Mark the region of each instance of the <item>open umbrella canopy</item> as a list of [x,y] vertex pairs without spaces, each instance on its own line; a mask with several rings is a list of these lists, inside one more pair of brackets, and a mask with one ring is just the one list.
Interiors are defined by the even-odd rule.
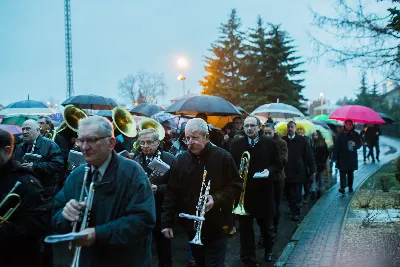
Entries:
[[95,95],[89,94],[91,95],[79,95],[70,97],[64,101],[61,105],[64,106],[69,105],[73,105],[81,109],[103,110],[110,110],[119,105],[113,100],[113,99],[101,96]]
[[149,103],[142,103],[130,110],[130,112],[137,115],[146,116],[150,117],[157,113],[161,111],[165,111],[165,108],[162,107],[158,105]]
[[327,123],[327,121],[321,120],[314,120],[314,118],[311,122],[316,125],[319,125],[324,128],[328,130],[330,130],[330,128]]
[[370,108],[364,106],[354,105],[347,105],[341,107],[337,109],[330,115],[329,119],[339,120],[340,121],[351,120],[354,122],[360,123],[375,124],[382,124],[386,122],[379,116],[380,115]]
[[14,116],[7,116],[2,118],[1,124],[5,124],[22,126],[22,125],[25,121],[29,119],[38,120],[38,116],[34,115],[18,115]]
[[112,115],[112,110],[102,110],[98,111],[96,115],[104,117],[110,117],[111,119]]
[[273,118],[287,118],[304,117],[304,114],[301,112],[296,108],[290,105],[282,103],[272,103],[270,104],[265,104],[260,106],[254,110],[251,114],[252,115],[256,115],[268,118],[270,117]]
[[18,135],[22,133],[22,130],[20,126],[5,124],[0,124],[0,129],[1,129],[10,133],[14,135]]
[[396,121],[395,120],[395,119],[389,115],[384,113],[379,113],[378,111],[379,116],[386,122],[384,123],[391,124]]
[[238,109],[228,101],[220,97],[207,95],[202,95],[200,96],[193,96],[189,98],[180,100],[174,103],[169,107],[167,108],[166,112],[173,114],[183,114],[196,115],[202,113],[208,116],[222,116],[241,115],[240,111],[236,110]]
[[0,111],[0,115],[4,116],[21,115],[49,115],[55,113],[54,111],[41,102],[32,100],[26,100],[22,101],[18,101],[8,105]]
[[[309,136],[317,129],[317,125],[316,125],[311,122],[307,120],[300,120],[296,121],[296,134],[307,136]],[[284,136],[287,135],[287,122],[280,122],[275,125],[275,128],[277,132],[280,136]]]
[[241,112],[242,116],[249,115],[248,112],[241,107],[240,106],[236,106],[237,109]]

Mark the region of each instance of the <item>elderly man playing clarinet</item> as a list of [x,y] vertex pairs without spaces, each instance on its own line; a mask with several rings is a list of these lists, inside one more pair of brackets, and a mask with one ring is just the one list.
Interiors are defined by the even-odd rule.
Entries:
[[[107,119],[97,116],[91,116],[80,121],[77,140],[88,166],[83,165],[74,170],[67,179],[62,190],[58,194],[55,199],[55,204],[53,212],[53,227],[59,232],[72,232],[71,223],[79,220],[81,212],[91,203],[91,211],[86,228],[80,231],[86,235],[79,239],[74,241],[74,245],[81,247],[81,257],[77,260],[83,267],[114,267],[151,266],[151,233],[155,224],[155,209],[153,193],[147,177],[142,168],[135,162],[118,155],[113,149],[116,142],[113,132],[113,126]],[[88,190],[88,194],[95,194],[92,203],[86,202],[84,198],[79,204],[82,186],[88,187],[89,182],[93,187],[93,191]],[[83,184],[85,175],[88,183]]]
[[[233,201],[243,190],[242,182],[234,161],[230,154],[224,150],[210,143],[209,138],[208,127],[205,121],[199,118],[189,120],[185,128],[185,136],[189,151],[180,155],[171,169],[170,176],[163,204],[163,210],[161,224],[162,232],[166,238],[173,238],[172,228],[175,215],[179,213],[191,243],[192,252],[198,267],[222,267],[224,263],[230,227],[232,223],[232,209]],[[191,220],[195,218],[195,223]]]
[[154,194],[156,206],[156,225],[153,232],[154,239],[156,244],[159,262],[158,267],[172,267],[171,246],[171,241],[163,236],[161,232],[161,215],[162,205],[164,198],[164,193],[168,184],[169,174],[169,168],[175,163],[175,157],[170,153],[162,151],[160,147],[160,142],[158,133],[153,129],[146,129],[139,132],[138,141],[142,151],[133,159],[140,164],[148,175]]

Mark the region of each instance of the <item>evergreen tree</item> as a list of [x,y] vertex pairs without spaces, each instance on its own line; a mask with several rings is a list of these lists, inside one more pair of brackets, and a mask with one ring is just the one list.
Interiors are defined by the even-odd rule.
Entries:
[[242,105],[246,107],[252,103],[256,106],[267,103],[275,102],[279,101],[296,107],[304,112],[305,109],[303,104],[306,100],[302,94],[303,84],[302,86],[303,79],[296,79],[296,77],[306,71],[297,69],[304,63],[300,61],[300,57],[293,55],[297,52],[292,44],[293,40],[285,32],[281,30],[279,25],[269,25],[270,28],[268,32],[263,26],[262,18],[258,18],[257,29],[250,29],[248,52],[245,57],[246,61],[245,67],[243,72],[246,77],[245,88],[249,95],[247,103]]
[[359,89],[359,93],[357,95],[356,104],[359,105],[370,107],[372,106],[371,97],[369,93],[368,94],[368,89],[366,81],[366,72],[362,73],[361,81],[361,85]]
[[208,73],[200,83],[203,88],[203,93],[209,95],[215,95],[220,96],[236,105],[239,103],[242,96],[242,80],[240,72],[241,65],[244,52],[243,44],[244,34],[240,29],[241,25],[240,19],[237,15],[236,10],[232,9],[229,20],[226,24],[221,24],[220,29],[220,35],[217,41],[212,45],[210,50],[214,55],[211,57],[206,57],[206,64],[205,69]]

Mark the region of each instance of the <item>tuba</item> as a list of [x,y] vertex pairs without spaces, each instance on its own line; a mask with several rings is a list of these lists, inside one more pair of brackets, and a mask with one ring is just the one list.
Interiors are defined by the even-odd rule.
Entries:
[[[153,119],[149,118],[143,118],[138,122],[139,131],[141,131],[145,129],[154,129],[157,133],[159,135],[159,139],[160,141],[164,139],[165,138],[165,134],[164,127],[157,121]],[[141,149],[137,140],[134,144],[132,150],[133,153],[137,151],[140,151]]]
[[210,186],[211,180],[209,180],[207,184],[206,181],[207,171],[204,167],[202,186],[201,184],[200,192],[200,196],[196,208],[196,215],[190,215],[185,213],[181,213],[180,212],[179,217],[184,218],[191,219],[195,221],[195,227],[194,225],[195,231],[196,231],[195,236],[190,242],[192,244],[200,245],[202,246],[203,244],[201,240],[201,234],[203,223],[205,220],[204,216],[205,214],[205,208],[210,190]]
[[250,215],[245,211],[244,206],[244,198],[246,191],[246,185],[248,176],[248,172],[250,161],[250,154],[248,151],[244,151],[242,155],[241,160],[239,172],[241,179],[242,177],[243,183],[244,191],[241,193],[238,205],[233,209],[232,213],[238,215],[243,215],[241,216]]
[[56,128],[52,137],[53,142],[55,139],[56,135],[68,128],[74,132],[78,132],[78,127],[80,120],[81,120],[87,117],[86,113],[82,110],[72,105],[65,106],[62,116],[63,115],[64,122]]
[[125,136],[130,137],[135,137],[137,134],[136,127],[136,123],[133,117],[130,113],[130,112],[125,109],[121,107],[115,107],[112,111],[112,119],[114,127],[115,128],[122,134]]
[[10,207],[6,213],[5,212],[4,216],[0,216],[0,225],[8,221],[11,216],[17,209],[20,206],[21,202],[21,198],[19,194],[14,193],[15,189],[20,185],[21,185],[21,182],[17,181],[14,186],[0,203],[0,208],[4,207],[8,201],[13,202],[14,200],[12,199],[16,199],[17,202],[16,203],[13,207]]

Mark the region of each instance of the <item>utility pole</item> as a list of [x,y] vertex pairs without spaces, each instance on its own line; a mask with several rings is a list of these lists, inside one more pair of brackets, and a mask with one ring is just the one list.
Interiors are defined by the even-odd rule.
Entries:
[[71,25],[71,19],[70,0],[64,0],[64,4],[65,26],[65,44],[66,66],[66,70],[67,90],[66,97],[68,98],[74,95],[73,79],[72,60],[72,46]]

